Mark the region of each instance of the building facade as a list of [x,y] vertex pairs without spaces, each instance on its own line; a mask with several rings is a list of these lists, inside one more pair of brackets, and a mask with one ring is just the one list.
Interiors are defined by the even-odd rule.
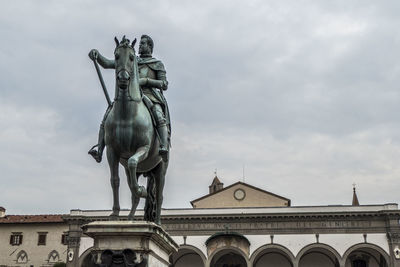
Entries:
[[[336,267],[400,267],[400,211],[397,204],[360,205],[354,189],[352,205],[320,206],[291,206],[291,200],[245,183],[238,182],[225,187],[216,176],[209,188],[209,194],[191,201],[193,208],[162,210],[162,226],[180,246],[179,250],[170,257],[171,266],[176,267]],[[91,267],[94,240],[82,233],[82,226],[90,222],[109,220],[110,210],[71,210],[70,214],[62,215],[5,215],[5,209],[0,207],[0,267],[49,267],[58,262],[66,262],[68,267]],[[128,210],[122,210],[120,220],[127,220]],[[137,220],[143,219],[143,210],[138,210]]]
[[[170,257],[173,267],[252,267],[270,266],[283,267],[400,267],[400,212],[397,204],[367,205],[350,205],[291,207],[290,200],[244,183],[239,182],[224,188],[214,179],[209,194],[191,202],[193,207],[189,209],[163,209],[162,214],[162,224],[164,228],[180,246],[179,251]],[[68,266],[89,266],[91,258],[92,239],[82,234],[81,226],[93,221],[107,220],[111,211],[72,210],[70,214],[63,217],[69,226]],[[122,219],[126,219],[129,211],[121,211]],[[137,211],[139,220],[143,215],[143,211]]]
[[61,215],[6,215],[4,208],[0,207],[0,267],[51,267],[57,263],[66,261],[67,245],[67,234],[69,227],[64,221]]

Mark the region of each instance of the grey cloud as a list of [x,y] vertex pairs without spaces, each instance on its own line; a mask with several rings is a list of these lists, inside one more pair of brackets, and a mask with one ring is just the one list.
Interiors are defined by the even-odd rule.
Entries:
[[[108,1],[21,1],[4,4],[0,13],[0,33],[3,41],[0,47],[0,92],[2,137],[0,146],[5,148],[0,153],[2,175],[1,182],[7,186],[0,188],[3,204],[10,211],[31,213],[33,209],[45,212],[67,211],[71,208],[108,208],[110,201],[107,164],[96,165],[85,153],[97,140],[97,129],[106,107],[94,68],[86,55],[92,47],[111,58],[114,47],[113,37],[126,34],[131,39],[147,32],[155,39],[155,55],[165,63],[170,86],[166,94],[170,104],[173,121],[173,153],[167,181],[165,201],[167,207],[188,206],[190,200],[205,194],[216,167],[226,185],[235,182],[242,176],[242,165],[245,164],[247,182],[288,197],[296,204],[313,204],[350,203],[352,181],[359,183],[361,203],[400,202],[393,186],[398,176],[399,127],[397,118],[399,100],[398,27],[397,2],[353,1],[299,1],[288,3],[277,1],[203,1],[194,3],[175,1],[122,2],[118,5]],[[113,71],[103,70],[109,92],[113,91]],[[124,207],[129,206],[127,186],[124,180],[121,184]],[[378,192],[373,188],[378,181],[383,190]],[[14,194],[20,187],[25,196]],[[45,186],[58,189],[48,193]]]

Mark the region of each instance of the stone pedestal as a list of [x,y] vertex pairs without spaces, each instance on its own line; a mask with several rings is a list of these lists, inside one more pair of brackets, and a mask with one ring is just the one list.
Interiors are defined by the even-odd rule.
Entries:
[[[87,224],[82,227],[83,233],[93,238],[94,240],[93,254],[96,264],[105,264],[105,259],[107,256],[109,262],[114,257],[116,262],[122,259],[133,258],[129,255],[136,254],[136,260],[134,261],[136,266],[159,267],[166,267],[170,265],[169,260],[169,256],[178,249],[178,245],[174,241],[160,226],[152,222],[136,221],[98,221]],[[117,266],[124,266],[122,265],[114,265]]]

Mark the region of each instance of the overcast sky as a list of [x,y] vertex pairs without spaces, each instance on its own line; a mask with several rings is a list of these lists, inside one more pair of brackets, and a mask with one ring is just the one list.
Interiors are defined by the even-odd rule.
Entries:
[[[99,124],[106,109],[106,103],[94,67],[87,54],[94,47],[110,59],[115,47],[114,36],[139,39],[142,34],[149,34],[155,42],[154,56],[162,60],[166,68],[169,88],[165,94],[170,106],[173,132],[170,168],[167,174],[164,198],[164,208],[190,208],[190,201],[207,194],[215,169],[225,186],[242,181],[290,199],[293,205],[315,205],[352,204],[352,183],[356,183],[360,204],[400,203],[400,173],[400,32],[400,1],[267,1],[263,0],[231,1],[186,1],[182,0],[136,1],[3,1],[0,10],[0,205],[6,208],[8,214],[68,213],[70,209],[110,209],[112,196],[107,162],[97,164],[86,152],[96,143]],[[130,196],[124,172],[121,172],[121,208],[130,208]],[[114,87],[114,71],[102,70],[108,89]]]

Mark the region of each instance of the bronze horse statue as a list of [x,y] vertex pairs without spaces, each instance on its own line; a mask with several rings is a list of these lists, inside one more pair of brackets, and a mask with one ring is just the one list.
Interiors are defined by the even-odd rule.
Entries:
[[[126,175],[131,194],[132,207],[128,216],[128,220],[133,220],[140,198],[146,198],[145,211],[145,220],[154,222],[160,224],[160,217],[165,177],[168,165],[168,156],[164,158],[160,156],[158,151],[159,145],[159,140],[153,125],[151,114],[145,104],[143,95],[139,85],[139,76],[137,59],[134,47],[136,39],[131,43],[124,36],[120,43],[115,37],[116,47],[114,52],[116,81],[115,82],[115,100],[109,113],[105,121],[105,143],[107,150],[107,158],[111,174],[111,184],[113,192],[113,206],[111,216],[112,220],[118,216],[120,211],[119,196],[119,186],[120,182],[119,173],[119,164],[121,163],[125,170]],[[144,186],[139,186],[138,179],[140,175],[148,176],[147,190]]]

